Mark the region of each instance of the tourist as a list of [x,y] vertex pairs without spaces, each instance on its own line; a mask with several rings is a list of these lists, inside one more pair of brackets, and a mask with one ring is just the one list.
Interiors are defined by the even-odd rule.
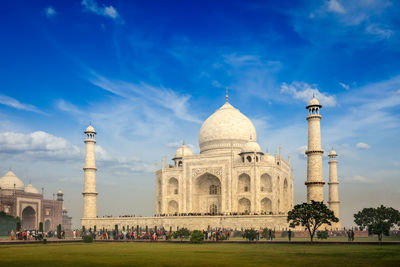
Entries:
[[11,232],[11,240],[14,240],[15,236],[15,234],[13,230]]
[[272,231],[273,230],[269,229],[268,234],[268,240],[271,240],[272,242]]
[[351,241],[351,231],[349,230],[347,231],[348,241]]
[[355,234],[352,228],[351,233],[351,240],[353,243],[355,236]]
[[291,229],[289,229],[288,231],[288,235],[289,243],[291,241],[292,233]]

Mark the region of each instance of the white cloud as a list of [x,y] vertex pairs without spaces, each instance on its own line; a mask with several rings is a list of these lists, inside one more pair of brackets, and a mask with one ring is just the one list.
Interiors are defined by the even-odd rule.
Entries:
[[367,150],[371,148],[370,145],[369,145],[366,143],[360,142],[356,144],[356,147],[359,149],[363,150]]
[[1,95],[0,93],[0,104],[1,104],[14,108],[21,110],[24,110],[39,113],[43,114],[45,113],[41,111],[36,107],[32,105],[22,103],[15,99],[5,95]]
[[46,16],[49,17],[47,18],[54,17],[56,15],[56,11],[53,7],[49,6],[47,7],[46,7],[44,11]]
[[312,85],[302,82],[297,82],[295,81],[290,84],[284,83],[282,83],[281,88],[281,93],[286,93],[291,94],[293,98],[302,100],[306,103],[308,103],[313,97],[314,94],[315,96],[323,106],[331,107],[336,106],[336,100],[335,96],[325,94],[320,92],[318,88],[314,85]]
[[101,6],[94,0],[82,0],[81,4],[84,6],[85,10],[87,10],[96,14],[99,15],[108,17],[114,20],[118,20],[119,19],[121,23],[122,21],[120,18],[118,11],[112,6],[111,5],[107,7],[106,5]]
[[29,134],[10,132],[6,132],[0,133],[0,149],[1,153],[10,154],[22,154],[30,156],[45,157],[51,159],[69,159],[73,158],[78,159],[81,154],[80,148],[71,144],[66,140],[64,138],[58,137],[42,131],[37,131]]
[[350,86],[344,83],[340,82],[339,81],[339,85],[345,89],[348,90],[350,89]]
[[326,8],[327,6],[328,11],[341,14],[347,13],[341,4],[341,3],[336,0],[331,0],[326,3]]

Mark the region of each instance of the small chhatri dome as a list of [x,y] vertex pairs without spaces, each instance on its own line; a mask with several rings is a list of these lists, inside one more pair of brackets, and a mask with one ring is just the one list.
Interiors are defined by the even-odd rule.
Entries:
[[24,184],[10,169],[0,180],[0,185],[1,189],[14,189],[14,184],[16,190],[24,190]]
[[34,188],[32,184],[28,184],[25,188],[24,191],[28,193],[40,194],[39,193],[39,192],[35,187]]
[[206,119],[201,127],[199,134],[199,144],[201,153],[214,151],[216,152],[225,151],[229,151],[232,149],[239,149],[250,140],[251,135],[256,142],[256,130],[252,122],[243,114],[239,110],[235,108],[227,101],[225,104],[209,117]]
[[309,106],[316,105],[320,105],[319,101],[315,98],[315,95],[309,102],[308,104]]
[[329,156],[337,156],[337,155],[336,151],[332,149],[329,154]]
[[60,188],[57,193],[57,195],[62,195],[63,193]]
[[313,97],[309,102],[306,108],[317,106],[321,108],[322,106],[317,99],[317,97],[316,99],[314,94]]
[[86,130],[85,133],[96,133],[95,130],[92,125],[89,125]]
[[254,141],[249,141],[249,142],[245,144],[242,148],[242,153],[254,152],[257,153],[262,153],[261,149],[258,143]]
[[175,154],[174,159],[178,158],[182,158],[184,156],[189,156],[194,154],[192,152],[186,145],[182,145],[181,147],[177,149]]

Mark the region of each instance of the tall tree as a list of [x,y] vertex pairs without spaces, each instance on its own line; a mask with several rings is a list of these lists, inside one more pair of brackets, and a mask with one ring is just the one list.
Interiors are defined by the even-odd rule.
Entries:
[[330,226],[332,222],[338,222],[339,220],[334,214],[323,202],[311,201],[311,203],[306,203],[295,205],[293,209],[288,212],[287,220],[292,228],[300,225],[306,228],[310,235],[310,240],[312,243],[315,234],[318,228],[325,224]]
[[400,212],[394,208],[382,206],[375,208],[365,208],[354,215],[354,222],[362,229],[366,227],[368,230],[369,234],[374,234],[378,235],[379,241],[382,241],[383,234],[388,236],[391,228],[396,224],[400,227]]

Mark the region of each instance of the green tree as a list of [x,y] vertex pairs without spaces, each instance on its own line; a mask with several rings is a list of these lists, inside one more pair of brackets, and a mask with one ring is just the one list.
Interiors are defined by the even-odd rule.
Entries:
[[190,242],[193,243],[202,243],[204,240],[204,235],[202,231],[198,230],[195,230],[191,233],[190,238]]
[[186,228],[180,228],[182,229],[178,229],[174,234],[174,238],[180,238],[182,242],[184,238],[188,238],[189,234],[190,236],[190,231]]
[[267,239],[269,236],[269,229],[268,228],[264,228],[261,235],[262,235],[263,238]]
[[256,239],[257,235],[257,231],[253,229],[246,229],[244,233],[244,237],[247,239],[248,239],[249,242],[254,241],[252,240]]
[[61,239],[61,230],[62,232],[61,224],[58,224],[57,229],[57,235],[58,239]]
[[375,208],[365,208],[354,215],[354,222],[362,229],[367,227],[369,234],[374,234],[378,235],[379,241],[382,241],[383,234],[384,235],[388,236],[391,228],[396,224],[400,227],[400,212],[394,208],[382,206]]
[[339,220],[329,208],[322,202],[315,201],[311,201],[311,203],[305,203],[296,205],[292,210],[288,212],[287,220],[292,228],[300,225],[306,228],[310,235],[310,240],[312,243],[315,234],[318,228],[324,224],[329,225],[333,222],[338,222]]

